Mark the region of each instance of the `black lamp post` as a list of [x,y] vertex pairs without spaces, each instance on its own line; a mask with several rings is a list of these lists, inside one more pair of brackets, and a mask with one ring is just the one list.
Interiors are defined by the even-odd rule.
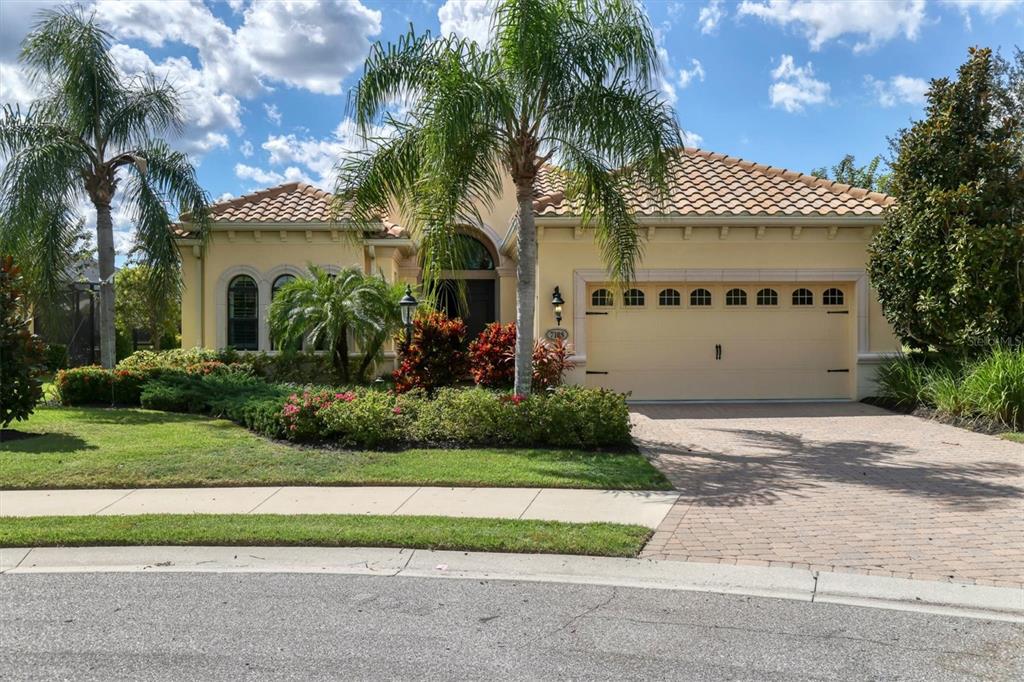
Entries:
[[554,312],[557,326],[560,326],[562,319],[562,306],[564,305],[564,301],[560,293],[558,286],[555,286],[551,302],[554,308]]
[[412,294],[411,285],[407,285],[406,290],[399,302],[402,321],[405,327],[405,342],[408,347],[411,340],[414,312],[419,303]]

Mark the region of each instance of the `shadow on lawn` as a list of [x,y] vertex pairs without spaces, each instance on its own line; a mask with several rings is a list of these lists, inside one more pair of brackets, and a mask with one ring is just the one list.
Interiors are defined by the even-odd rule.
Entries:
[[670,443],[641,440],[637,443],[654,454],[657,465],[675,484],[684,498],[702,506],[733,506],[774,504],[782,494],[799,496],[835,483],[865,486],[907,495],[912,495],[971,510],[1018,503],[1024,498],[1024,488],[1017,486],[1024,471],[1021,465],[1007,461],[933,462],[921,460],[921,452],[892,443],[862,440],[810,441],[790,433],[750,429],[714,429],[731,434],[739,439],[743,454],[704,451]]
[[0,453],[23,453],[42,454],[65,453],[87,450],[97,450],[97,446],[90,444],[80,437],[63,433],[38,433],[32,437],[0,442]]
[[213,417],[200,414],[167,412],[144,410],[137,408],[101,407],[75,407],[71,408],[59,408],[62,412],[90,423],[99,424],[116,424],[128,426],[137,426],[186,423],[194,423],[206,421],[214,421]]

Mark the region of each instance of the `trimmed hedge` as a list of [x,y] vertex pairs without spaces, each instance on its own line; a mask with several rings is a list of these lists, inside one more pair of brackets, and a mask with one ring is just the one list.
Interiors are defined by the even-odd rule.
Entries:
[[71,406],[86,405],[123,405],[138,406],[143,383],[148,378],[146,373],[128,370],[107,370],[98,366],[87,366],[59,371],[55,378],[55,382],[62,404]]
[[403,393],[364,387],[342,389],[272,383],[252,374],[245,364],[223,362],[231,357],[179,351],[173,364],[152,362],[169,354],[135,353],[129,367],[111,371],[94,366],[63,371],[56,377],[61,399],[65,405],[102,404],[140,405],[148,409],[209,414],[229,419],[263,435],[298,442],[334,443],[345,447],[384,448],[411,445],[465,446],[547,446],[591,449],[627,447],[630,443],[630,418],[624,395],[608,391],[569,386],[525,396],[481,388],[439,388],[432,397],[420,388]]

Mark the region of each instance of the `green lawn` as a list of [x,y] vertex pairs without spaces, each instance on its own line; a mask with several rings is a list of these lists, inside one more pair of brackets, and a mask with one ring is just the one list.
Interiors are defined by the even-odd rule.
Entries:
[[141,515],[98,517],[32,517],[0,519],[0,547],[163,545],[385,547],[504,552],[549,553],[630,557],[636,556],[651,534],[651,530],[641,526],[605,523],[570,523],[547,521],[467,518],[340,515]]
[[19,430],[47,435],[0,443],[1,488],[11,489],[227,486],[254,485],[415,485],[637,489],[669,489],[670,483],[639,454],[590,453],[570,450],[526,449],[417,449],[392,452],[359,452],[297,447],[264,439],[230,422],[201,416],[132,409],[40,407],[29,420],[11,425]]
[[1002,437],[1015,442],[1024,443],[1024,433],[1015,432],[1011,432],[1002,434]]

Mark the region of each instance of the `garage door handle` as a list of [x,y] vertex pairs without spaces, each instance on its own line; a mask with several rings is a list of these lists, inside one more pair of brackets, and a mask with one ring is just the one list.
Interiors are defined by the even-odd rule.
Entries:
[[588,375],[606,375],[609,373],[606,371],[601,371],[587,370],[584,372]]
[[721,344],[716,344],[715,349],[716,356],[715,359],[717,360],[721,360],[722,358],[722,348]]
[[848,373],[851,371],[847,368],[843,368],[845,369],[828,369],[827,372],[830,373]]

